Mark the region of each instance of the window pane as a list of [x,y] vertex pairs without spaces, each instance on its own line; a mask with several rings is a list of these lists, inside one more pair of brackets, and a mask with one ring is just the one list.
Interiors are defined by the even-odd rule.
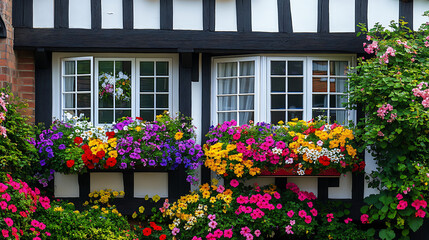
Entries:
[[141,110],[140,113],[140,117],[143,118],[144,121],[153,121],[154,119],[154,110]]
[[90,74],[91,72],[91,67],[90,60],[83,60],[81,61],[77,61],[77,74]]
[[224,111],[237,110],[237,96],[228,96],[226,97],[218,97],[218,110],[220,111]]
[[75,108],[75,94],[64,94],[64,107],[67,108]]
[[66,110],[63,112],[63,116],[64,116],[68,113],[74,116],[76,115],[75,111],[73,110]]
[[240,93],[254,93],[254,78],[240,78]]
[[286,116],[285,111],[271,111],[271,123],[276,124],[280,121],[284,121],[284,122],[286,121],[286,117],[284,116]]
[[140,92],[154,92],[154,79],[152,78],[140,78]]
[[303,109],[303,95],[288,95],[288,109]]
[[328,107],[328,103],[327,102],[328,100],[327,95],[313,95],[313,107],[324,108]]
[[239,115],[239,125],[242,125],[249,124],[249,121],[254,119],[254,112],[240,112]]
[[298,120],[302,120],[303,118],[303,112],[293,111],[289,111],[288,114],[288,121],[291,121],[293,119],[298,118]]
[[131,115],[131,110],[116,110],[115,112],[115,116],[116,120],[118,120],[124,117],[130,117]]
[[114,121],[113,116],[113,110],[100,110],[99,113],[99,123],[104,124],[110,124]]
[[156,110],[156,115],[158,115],[162,114],[167,111],[169,110]]
[[64,77],[64,91],[67,92],[71,92],[75,91],[75,77]]
[[77,112],[78,114],[76,115],[81,116],[79,115],[83,114],[85,119],[86,117],[90,122],[91,120],[91,110],[89,109],[85,109],[87,110],[78,110]]
[[[132,62],[130,61],[115,61],[115,69],[116,77],[128,79],[125,77],[127,76],[128,78],[131,73],[131,66]],[[121,76],[121,74],[127,75],[125,76]]]
[[90,94],[77,94],[77,107],[81,108],[82,107],[84,108],[91,107],[91,99]]
[[115,107],[118,108],[131,108],[131,100],[116,100],[115,103]]
[[154,95],[152,94],[141,94],[140,97],[140,108],[153,108],[154,106]]
[[143,76],[154,76],[154,62],[140,62],[140,75]]
[[75,74],[75,61],[65,61],[64,64],[64,74],[66,75],[70,75]]
[[313,110],[313,118],[317,118],[319,116],[327,116],[327,111],[329,110]]
[[252,61],[248,61],[246,62],[240,62],[240,76],[251,76],[255,74],[255,63]]
[[124,71],[125,72],[119,71],[116,75],[115,93],[116,107],[130,107],[131,105],[131,77]]
[[303,61],[289,61],[288,64],[288,75],[303,75]]
[[99,73],[100,75],[104,73],[106,73],[113,74],[114,66],[114,62],[112,61],[99,61]]
[[285,78],[277,77],[272,77],[271,80],[271,92],[285,92],[286,90],[286,83]]
[[288,92],[303,92],[303,78],[298,77],[292,77],[288,78]]
[[313,75],[328,75],[328,62],[326,61],[313,61]]
[[78,76],[77,79],[77,90],[80,91],[91,91],[91,81],[90,83],[91,77],[89,76]]
[[231,79],[221,79],[217,80],[218,82],[218,94],[236,94],[237,92],[237,79],[235,78]]
[[168,92],[169,88],[168,87],[168,78],[157,78],[156,87],[156,91],[159,92]]
[[218,77],[228,77],[237,76],[237,62],[232,62],[228,63],[218,63],[218,70],[217,68],[218,74],[217,72]]
[[286,107],[286,95],[282,94],[278,95],[271,95],[271,109],[285,109]]
[[286,75],[286,62],[284,61],[271,61],[271,75]]
[[102,108],[113,108],[113,95],[111,94],[103,94],[105,95],[100,95],[99,100],[99,107]]
[[327,78],[315,78],[314,76],[313,81],[313,92],[327,92]]
[[348,88],[347,78],[330,78],[330,91],[333,92],[343,93],[347,92]]
[[342,124],[346,124],[348,121],[347,116],[347,112],[344,110],[330,110],[330,123],[332,123],[336,122]]
[[231,112],[227,113],[218,113],[218,122],[221,124],[226,121],[237,120],[237,113],[235,112]]
[[345,103],[347,103],[347,96],[345,95],[331,95],[330,98],[330,107],[333,108],[345,108],[344,102]]
[[346,61],[331,61],[330,64],[330,75],[341,76],[346,76],[347,74],[348,62]]
[[168,108],[168,95],[166,94],[157,94],[156,97],[156,107],[159,108]]
[[157,62],[156,65],[156,75],[161,76],[168,76],[168,62]]
[[253,95],[251,96],[240,96],[239,99],[239,104],[240,110],[253,110],[254,108],[254,97]]

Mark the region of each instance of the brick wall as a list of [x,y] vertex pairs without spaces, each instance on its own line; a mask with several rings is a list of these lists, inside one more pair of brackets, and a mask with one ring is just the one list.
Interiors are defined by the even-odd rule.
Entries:
[[34,123],[35,109],[35,86],[34,57],[33,52],[25,51],[18,51],[14,50],[13,45],[14,30],[12,24],[12,0],[0,0],[0,13],[7,30],[7,38],[0,39],[0,87],[10,87],[14,95],[26,100],[30,106],[22,112],[24,114],[30,117],[30,122]]

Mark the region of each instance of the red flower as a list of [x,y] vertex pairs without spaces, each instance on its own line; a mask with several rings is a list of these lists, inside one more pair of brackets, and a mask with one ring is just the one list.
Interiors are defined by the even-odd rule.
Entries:
[[150,227],[155,228],[153,227],[157,226],[154,222],[150,222]]
[[163,234],[159,237],[160,240],[164,240],[168,237],[164,234]]
[[73,160],[69,160],[66,162],[67,166],[67,167],[71,168],[75,163],[75,161]]
[[86,145],[84,145],[81,147],[85,152],[90,151],[90,150],[89,146],[85,144]]
[[84,140],[80,137],[75,137],[74,142],[75,144],[80,145],[83,141]]
[[144,230],[142,231],[144,236],[148,236],[151,235],[152,231],[151,228],[144,228],[146,229],[142,229]]
[[321,156],[323,157],[319,157],[318,161],[324,166],[326,166],[330,165],[330,158],[329,158],[326,156]]
[[117,162],[115,158],[108,158],[106,162],[106,164],[108,167],[112,167],[116,165]]
[[98,151],[96,155],[97,157],[101,159],[102,158],[105,156],[105,152],[103,151]]
[[137,120],[139,120],[143,121],[143,118],[139,117],[136,117]]
[[154,227],[153,227],[155,231],[162,231],[162,227],[160,226],[155,225]]
[[112,132],[106,132],[106,135],[108,138],[109,139],[113,138],[115,136],[115,132],[111,131]]

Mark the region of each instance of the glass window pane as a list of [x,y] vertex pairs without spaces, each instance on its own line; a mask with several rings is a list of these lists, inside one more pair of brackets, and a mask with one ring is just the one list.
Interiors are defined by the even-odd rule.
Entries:
[[104,95],[99,95],[99,107],[102,108],[113,108],[113,95],[111,94],[102,94]]
[[313,110],[313,118],[317,118],[319,116],[325,116],[326,118],[328,110]]
[[237,94],[237,79],[235,78],[231,79],[221,79],[217,80],[218,82],[218,94]]
[[288,64],[288,75],[303,75],[303,61],[289,61]]
[[313,75],[328,75],[328,62],[326,61],[313,61]]
[[348,62],[346,61],[331,61],[330,64],[330,75],[341,76],[346,76],[347,74]]
[[318,108],[324,108],[328,107],[328,98],[327,96],[329,95],[313,95],[313,107]]
[[166,94],[157,94],[156,97],[156,107],[159,108],[168,108],[168,95]]
[[229,112],[227,113],[218,113],[218,123],[222,124],[222,123],[226,121],[237,120],[237,113],[235,112]]
[[289,77],[288,80],[288,92],[303,92],[303,78],[299,77]]
[[65,61],[64,64],[64,74],[66,75],[70,75],[75,74],[75,61]]
[[114,120],[113,114],[113,110],[100,110],[99,113],[99,120],[98,120],[100,124],[111,124]]
[[117,75],[116,77],[115,94],[115,98],[117,106],[115,107],[130,107],[131,103],[131,77],[125,72],[120,71]]
[[347,111],[343,110],[330,110],[330,123],[332,123],[336,122],[340,124],[347,124],[348,120],[347,115]]
[[91,107],[91,99],[90,94],[77,94],[77,107],[81,108],[82,107],[84,108]]
[[237,62],[232,62],[228,63],[218,63],[218,67],[217,72],[218,77],[228,77],[237,76]]
[[253,110],[254,108],[254,97],[253,95],[251,96],[240,96],[239,99],[239,109],[242,110]]
[[255,75],[255,65],[254,61],[247,61],[245,62],[240,62],[240,76],[250,76]]
[[79,117],[82,113],[84,118],[89,120],[90,122],[91,120],[91,111],[90,109],[87,109],[83,110],[79,110],[78,109],[77,114]]
[[152,94],[141,94],[140,97],[140,108],[154,108],[154,95]]
[[115,113],[115,117],[118,122],[121,118],[126,117],[130,117],[131,115],[131,110],[116,110]]
[[63,112],[63,116],[65,116],[67,114],[71,114],[73,116],[77,115],[76,114],[74,110],[66,110]]
[[286,121],[286,117],[284,116],[286,116],[285,111],[271,111],[271,123],[276,124],[280,121],[284,121],[284,122]]
[[130,61],[115,61],[115,68],[116,78],[121,78],[128,79],[131,73],[131,68],[132,62]]
[[288,95],[288,109],[303,109],[303,95]]
[[303,112],[299,111],[289,111],[288,114],[288,121],[291,121],[293,119],[298,118],[298,120],[302,120],[303,118]]
[[118,108],[131,108],[131,99],[127,100],[121,100],[116,99],[115,102],[115,107]]
[[154,92],[154,78],[140,78],[140,92]]
[[314,77],[313,80],[313,92],[327,92],[327,78],[318,78]]
[[250,119],[251,120],[254,120],[254,112],[240,112],[239,115],[239,125],[244,125],[249,124]]
[[286,62],[284,61],[271,61],[271,75],[286,75]]
[[169,91],[168,82],[169,79],[167,78],[157,78],[156,81],[157,81],[156,84],[156,91],[159,92],[167,92]]
[[153,121],[154,119],[154,110],[141,110],[140,113],[140,117],[143,118],[144,121]]
[[154,76],[154,62],[140,62],[140,76]]
[[271,109],[285,109],[286,107],[286,95],[282,94],[278,95],[271,95]]
[[156,75],[159,76],[168,76],[169,72],[168,74],[168,62],[157,62],[156,65]]
[[345,95],[330,95],[330,107],[333,108],[345,108],[345,105],[343,104],[347,103],[347,96]]
[[240,78],[240,93],[254,93],[254,79],[253,77],[251,78]]
[[64,107],[67,108],[75,108],[75,94],[64,94]]
[[347,92],[348,88],[348,85],[347,78],[330,78],[330,92],[344,93]]
[[67,92],[71,92],[75,91],[75,77],[64,77],[64,91]]
[[91,91],[91,81],[90,83],[91,77],[89,76],[78,76],[77,79],[77,90],[80,91]]
[[90,74],[91,72],[91,67],[90,60],[80,60],[82,61],[77,61],[77,74]]
[[271,92],[285,92],[286,90],[286,81],[284,77],[272,77],[271,80]]
[[225,97],[218,97],[218,110],[220,111],[224,111],[237,110],[237,96],[227,96]]
[[100,75],[104,73],[106,73],[113,74],[114,66],[114,62],[112,61],[99,61],[99,73]]

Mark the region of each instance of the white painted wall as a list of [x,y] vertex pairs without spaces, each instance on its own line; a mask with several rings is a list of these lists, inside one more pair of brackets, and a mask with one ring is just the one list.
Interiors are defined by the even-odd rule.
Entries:
[[173,29],[182,30],[203,30],[203,11],[202,0],[173,0]]
[[384,26],[384,27],[388,27],[388,24],[389,26],[391,20],[393,20],[397,22],[399,17],[399,4],[398,0],[368,0],[368,28],[370,29],[378,22]]
[[288,177],[288,180],[286,181],[294,183],[299,187],[301,191],[304,191],[313,192],[317,198],[318,194],[318,178],[316,177]]
[[71,0],[73,1],[69,1],[69,28],[91,29],[91,0]]
[[78,198],[79,196],[79,190],[78,175],[76,174],[65,175],[65,174],[55,172],[54,175],[54,193],[55,197],[59,198],[74,197]]
[[90,173],[90,190],[91,192],[96,191],[107,189],[111,189],[114,191],[124,191],[123,174],[119,172],[101,172],[99,173]]
[[101,26],[105,29],[122,29],[123,27],[123,11],[122,0],[101,0],[101,6],[102,14],[101,18],[102,22]]
[[252,27],[252,31],[259,32],[278,32],[278,13],[277,0],[251,0]]
[[259,177],[251,179],[245,181],[244,184],[246,186],[252,186],[256,183],[261,187],[270,185],[271,184],[275,184],[275,177]]
[[[365,153],[365,162],[366,164],[365,169],[365,173],[368,174],[369,174],[377,168],[378,166],[376,162],[368,150]],[[364,197],[367,197],[372,194],[378,194],[379,192],[379,190],[373,188],[369,188],[368,186],[368,183],[365,179],[364,188]]]
[[422,24],[428,22],[429,22],[429,18],[425,16],[422,16],[425,11],[429,10],[429,1],[427,0],[414,0],[413,5],[413,28],[414,30],[418,30],[421,25]]
[[218,31],[237,31],[237,24],[236,5],[236,1],[234,0],[215,0],[215,30]]
[[349,172],[347,173],[342,175],[339,179],[339,187],[329,187],[328,190],[328,198],[331,199],[352,199],[352,174],[353,173]]
[[290,0],[293,31],[296,32],[317,32],[318,8],[318,0]]
[[163,198],[168,198],[168,173],[164,172],[134,172],[134,197],[139,198],[143,198],[147,195],[150,197],[157,195]]
[[37,1],[33,1],[33,28],[53,28],[54,26],[54,0],[35,0]]
[[329,0],[329,24],[330,32],[355,32],[355,0]]
[[134,28],[137,29],[160,29],[160,0],[134,0],[133,14],[134,18]]

